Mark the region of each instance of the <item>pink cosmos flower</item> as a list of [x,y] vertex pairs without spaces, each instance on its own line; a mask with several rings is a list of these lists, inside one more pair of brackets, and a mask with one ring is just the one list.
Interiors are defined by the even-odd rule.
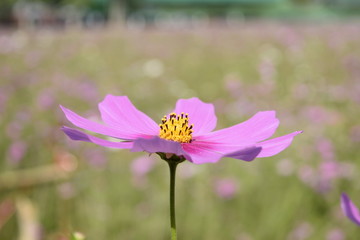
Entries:
[[119,96],[107,95],[99,105],[99,110],[104,124],[91,121],[78,115],[65,107],[61,107],[67,119],[76,126],[92,132],[111,137],[116,140],[111,141],[96,137],[75,129],[63,126],[62,130],[73,140],[91,142],[102,146],[115,148],[128,149],[133,152],[163,153],[167,156],[176,155],[191,162],[198,164],[219,161],[223,156],[247,161],[251,161],[258,157],[270,157],[287,148],[291,143],[294,137],[302,131],[296,131],[286,135],[268,140],[275,132],[279,124],[279,120],[275,117],[275,111],[267,111],[259,112],[245,122],[221,130],[213,131],[216,125],[217,119],[214,112],[214,105],[203,102],[197,98],[183,99],[178,100],[172,114],[164,116],[158,124],[134,106],[126,96]]
[[360,214],[359,210],[352,202],[348,196],[344,193],[342,193],[341,198],[341,206],[342,210],[344,213],[351,221],[360,226]]

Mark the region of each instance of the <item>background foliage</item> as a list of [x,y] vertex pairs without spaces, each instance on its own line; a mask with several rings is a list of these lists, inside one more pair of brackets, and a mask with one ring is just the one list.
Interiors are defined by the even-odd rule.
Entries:
[[172,109],[177,99],[195,96],[215,104],[218,118],[218,129],[243,121],[260,110],[276,110],[281,123],[276,136],[297,130],[304,130],[303,134],[295,138],[292,146],[277,156],[248,163],[231,159],[224,159],[215,164],[195,165],[187,162],[180,165],[177,180],[177,204],[179,239],[242,239],[301,239],[354,240],[359,238],[359,229],[344,217],[340,210],[339,200],[341,192],[346,192],[360,206],[359,163],[360,127],[359,123],[360,81],[360,31],[357,23],[309,24],[291,24],[250,22],[231,27],[211,26],[207,28],[185,30],[153,29],[141,30],[110,27],[90,30],[68,29],[63,31],[45,30],[0,31],[0,156],[0,239],[67,239],[73,231],[83,232],[89,240],[109,239],[168,239],[168,170],[166,164],[156,157],[148,158],[146,154],[106,149],[90,144],[70,141],[59,129],[63,124],[70,125],[65,119],[58,106],[63,105],[85,116],[98,119],[97,103],[107,94],[127,95],[138,108],[158,120]]

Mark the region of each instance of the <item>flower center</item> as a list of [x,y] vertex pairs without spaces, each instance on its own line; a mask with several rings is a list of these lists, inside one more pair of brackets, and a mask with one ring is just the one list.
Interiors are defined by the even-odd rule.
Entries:
[[161,119],[162,123],[158,125],[160,126],[160,131],[159,136],[164,139],[183,143],[190,143],[192,140],[193,124],[189,126],[189,119],[188,114],[186,114],[182,113],[178,115],[174,113],[170,113],[169,118],[165,116]]

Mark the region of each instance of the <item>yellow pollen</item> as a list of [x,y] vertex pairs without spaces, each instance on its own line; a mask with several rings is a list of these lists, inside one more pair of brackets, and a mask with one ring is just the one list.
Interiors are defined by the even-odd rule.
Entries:
[[161,119],[162,123],[160,125],[159,123],[160,129],[160,131],[159,136],[164,139],[183,143],[190,143],[192,140],[193,124],[189,126],[189,119],[188,114],[183,114],[185,113],[178,114],[172,113],[168,116],[170,117],[165,116]]

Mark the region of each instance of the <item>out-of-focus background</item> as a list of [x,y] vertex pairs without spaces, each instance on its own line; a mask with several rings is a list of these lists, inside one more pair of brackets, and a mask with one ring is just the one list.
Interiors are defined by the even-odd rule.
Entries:
[[215,104],[218,120],[218,129],[244,121],[260,110],[276,110],[281,123],[276,136],[298,130],[304,130],[287,150],[271,158],[259,159],[249,163],[226,158],[215,164],[197,165],[186,162],[179,166],[177,180],[177,214],[179,239],[233,240],[357,240],[360,236],[359,228],[344,217],[340,209],[340,194],[345,191],[360,206],[359,162],[360,158],[360,2],[356,0],[132,0],[125,1],[105,0],[36,0],[30,1],[0,0],[0,240],[68,240],[73,231],[81,231],[89,240],[142,239],[169,239],[168,194],[168,171],[166,163],[156,157],[141,153],[107,149],[88,143],[71,141],[59,130],[62,125],[70,126],[59,109],[60,104],[96,121],[100,118],[96,107],[106,94],[127,95],[137,107],[157,121],[170,112],[179,98],[196,97]]

